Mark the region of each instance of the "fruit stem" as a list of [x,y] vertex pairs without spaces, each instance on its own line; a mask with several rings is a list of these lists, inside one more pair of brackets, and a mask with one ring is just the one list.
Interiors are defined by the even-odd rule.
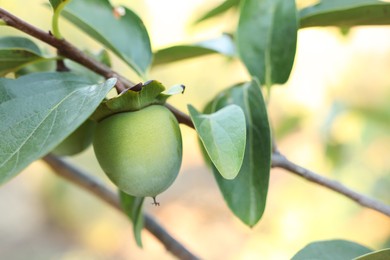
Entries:
[[152,205],[156,206],[160,206],[160,204],[161,203],[157,202],[156,197],[152,197],[153,201]]

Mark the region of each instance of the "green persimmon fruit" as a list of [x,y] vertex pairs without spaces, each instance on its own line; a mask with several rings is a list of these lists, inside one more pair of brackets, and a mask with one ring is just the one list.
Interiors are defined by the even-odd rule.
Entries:
[[171,112],[165,107],[161,105],[152,105],[137,111],[125,112],[112,115],[104,119],[98,123],[94,138],[93,145],[96,157],[103,170],[112,182],[121,190],[130,195],[138,197],[154,197],[167,189],[177,177],[181,165],[182,157],[182,142],[180,130],[177,120]]
[[83,151],[92,143],[93,137],[94,132],[96,127],[96,122],[88,119],[78,128],[63,141],[55,148],[50,152],[59,156],[69,156],[74,155]]

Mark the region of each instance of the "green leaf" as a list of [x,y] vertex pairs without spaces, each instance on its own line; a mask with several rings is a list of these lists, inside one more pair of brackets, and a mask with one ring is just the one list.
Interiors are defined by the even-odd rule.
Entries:
[[239,23],[237,31],[237,45],[239,54],[243,62],[251,75],[257,77],[263,85],[269,87],[274,84],[284,84],[288,79],[293,65],[296,48],[298,24],[296,14],[295,0],[243,0],[241,6]]
[[133,231],[134,237],[138,246],[142,248],[142,243],[141,232],[144,226],[144,219],[142,209],[144,198],[142,197],[135,197],[127,194],[121,191],[120,192],[120,198],[121,206],[123,210],[133,224]]
[[222,177],[230,180],[236,177],[241,167],[243,161],[246,139],[246,129],[245,116],[241,108],[236,105],[230,105],[225,107],[210,115],[200,114],[195,108],[188,104],[188,109],[198,135],[208,155]]
[[390,258],[390,248],[386,249],[379,250],[371,253],[370,253],[360,256],[354,259],[357,260],[389,260]]
[[[153,104],[160,104],[164,102],[159,98],[160,94],[166,89],[160,82],[154,80],[150,80],[144,84],[141,83],[131,89],[125,91],[118,96],[102,102],[91,117],[94,120],[98,122],[111,115],[114,114],[127,111],[136,111]],[[132,90],[138,87],[142,89],[139,90]]]
[[217,38],[197,43],[190,45],[178,45],[158,50],[154,55],[153,66],[169,63],[186,59],[199,57],[201,56],[213,54],[221,54],[230,57],[236,56],[235,46],[233,42],[232,37],[226,34],[221,35],[223,36]]
[[303,9],[299,12],[300,20],[300,26],[301,28],[317,26],[328,26],[349,27],[361,25],[386,25],[390,24],[390,3],[378,0],[322,0],[321,2]]
[[207,12],[198,19],[194,22],[196,23],[199,23],[219,15],[227,11],[232,8],[237,7],[239,4],[240,0],[226,0],[219,5]]
[[221,177],[216,167],[212,167],[215,178],[227,204],[234,214],[242,221],[249,226],[254,226],[260,219],[265,209],[268,187],[271,163],[271,136],[266,107],[258,82],[254,80],[250,82],[236,85],[220,93],[206,108],[206,112],[213,112],[228,105],[233,104],[240,106],[245,115],[246,123],[246,141],[245,152],[242,166],[237,177],[233,180],[227,180]]
[[21,77],[15,80],[2,78],[0,82],[0,133],[0,185],[14,176],[29,164],[48,153],[87,119],[116,82],[116,79],[110,79],[101,84],[93,84],[81,77],[70,73],[37,73]]
[[[68,4],[62,12],[63,16],[87,34],[105,46],[130,66],[140,75],[144,75],[152,61],[152,52],[149,37],[146,29],[140,18],[128,8],[123,7],[114,8],[108,0],[85,0],[81,1],[77,0]],[[125,13],[118,12],[119,9]]]
[[0,37],[0,77],[10,72],[16,71],[27,65],[46,60],[49,60],[43,57],[39,48],[34,42],[26,38],[20,37],[15,37]]
[[353,242],[344,240],[330,240],[326,241],[320,241],[311,243],[306,246],[297,253],[291,260],[307,260],[311,259],[332,260],[339,260],[352,259],[363,254],[373,251],[368,248]]

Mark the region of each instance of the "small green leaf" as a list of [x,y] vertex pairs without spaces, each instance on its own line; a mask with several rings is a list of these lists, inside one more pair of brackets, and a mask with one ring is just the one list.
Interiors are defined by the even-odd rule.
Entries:
[[317,26],[328,26],[349,27],[363,25],[389,25],[390,23],[390,3],[384,1],[376,0],[322,0],[321,2],[303,9],[299,12],[300,20],[300,27],[303,28]]
[[372,250],[368,248],[353,242],[344,240],[330,240],[326,241],[320,241],[311,243],[306,246],[297,253],[291,260],[307,260],[311,259],[332,260],[341,260],[352,259],[363,254],[371,252]]
[[284,84],[288,79],[293,65],[296,48],[298,24],[296,14],[295,0],[243,0],[241,6],[239,23],[237,31],[237,45],[239,54],[243,62],[251,75],[259,79],[260,83],[269,87],[275,84]]
[[116,84],[116,79],[110,79],[101,84],[94,84],[82,77],[69,73],[36,73],[21,77],[15,80],[2,78],[0,82],[0,133],[0,184],[10,179],[32,162],[47,154],[87,119],[112,87]]
[[157,96],[157,98],[160,102],[161,103],[165,103],[168,98],[174,95],[181,94],[183,94],[185,90],[185,86],[181,84],[177,84],[162,92]]
[[[206,107],[205,112],[213,112],[232,104],[239,105],[245,114],[246,128],[246,141],[245,152],[242,166],[237,177],[233,180],[227,180],[221,177],[216,167],[212,167],[214,175],[217,181],[219,188],[223,195],[225,200],[232,211],[239,219],[249,226],[254,226],[260,219],[265,209],[268,187],[271,163],[271,135],[265,103],[258,82],[254,80],[250,82],[236,85],[222,92]],[[206,163],[209,159],[206,156]]]
[[237,7],[239,4],[240,0],[225,0],[224,2],[207,12],[198,19],[197,19],[195,23],[199,23],[219,15],[227,11],[232,8]]
[[144,226],[144,220],[142,208],[144,199],[143,197],[135,197],[127,194],[119,190],[121,206],[123,210],[133,224],[133,231],[134,237],[138,246],[142,248],[142,243],[141,232]]
[[150,80],[144,84],[137,84],[142,90],[136,91],[130,89],[111,99],[103,101],[99,106],[91,117],[94,121],[100,121],[109,116],[113,114],[128,111],[136,111],[153,104],[160,104],[164,102],[159,99],[160,93],[164,91],[165,87],[159,82],[154,80]]
[[236,105],[227,106],[210,115],[200,114],[195,108],[190,105],[188,105],[189,112],[199,137],[202,142],[209,157],[223,178],[231,180],[235,178],[239,172],[242,164],[244,155],[246,138],[246,129],[245,116],[241,108]]
[[26,38],[20,37],[10,37],[0,37],[0,77],[10,72],[16,71],[27,65],[46,60],[50,60],[44,57],[43,57],[39,48],[34,42]]
[[230,57],[236,56],[235,46],[233,42],[232,37],[226,34],[221,35],[223,36],[217,38],[205,41],[200,42],[190,45],[178,45],[158,50],[154,55],[153,66],[169,63],[186,59],[194,58],[206,55],[215,54],[221,54]]
[[140,18],[128,8],[123,7],[114,8],[108,0],[86,0],[80,1],[76,0],[67,5],[62,12],[63,16],[87,34],[108,48],[131,67],[140,75],[144,75],[152,61],[152,52],[149,37],[146,29]]

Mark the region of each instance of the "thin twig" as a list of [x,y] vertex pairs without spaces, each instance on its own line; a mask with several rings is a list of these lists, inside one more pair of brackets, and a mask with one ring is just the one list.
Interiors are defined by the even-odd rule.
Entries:
[[332,190],[349,198],[353,200],[362,206],[369,208],[384,214],[390,217],[390,206],[387,205],[379,201],[357,192],[350,189],[339,182],[327,178],[316,173],[312,171],[302,167],[288,160],[286,157],[279,153],[275,152],[272,157],[272,167],[282,168],[288,171],[306,179],[307,180],[318,184]]
[[[56,174],[89,192],[95,195],[107,203],[121,212],[124,213],[120,205],[118,194],[106,187],[103,183],[84,171],[76,167],[72,164],[54,155],[48,155],[42,158],[53,170]],[[157,223],[155,219],[146,213],[144,216],[145,220],[145,228],[159,240],[164,245],[167,250],[180,259],[187,259],[191,260],[200,258],[193,254],[167,232],[161,225]]]

